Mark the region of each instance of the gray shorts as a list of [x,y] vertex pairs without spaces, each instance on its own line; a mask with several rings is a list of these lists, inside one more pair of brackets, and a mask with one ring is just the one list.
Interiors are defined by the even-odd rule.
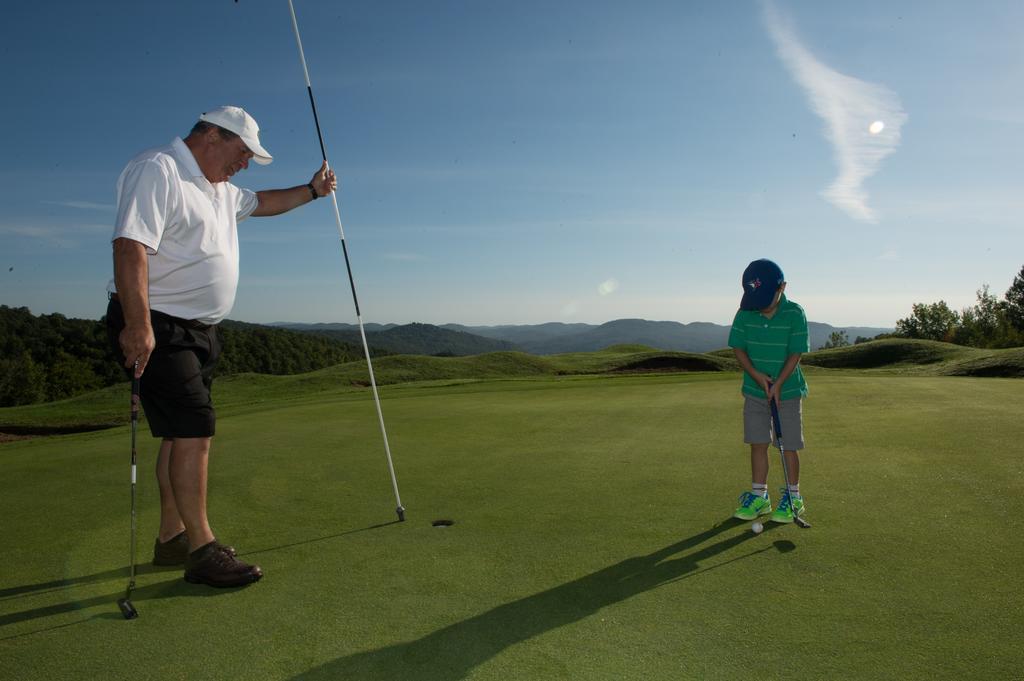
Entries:
[[[771,415],[767,399],[755,398],[744,394],[744,442],[748,444],[759,444],[774,443],[771,436]],[[805,448],[802,429],[802,398],[782,400],[779,410],[784,450],[797,451]]]

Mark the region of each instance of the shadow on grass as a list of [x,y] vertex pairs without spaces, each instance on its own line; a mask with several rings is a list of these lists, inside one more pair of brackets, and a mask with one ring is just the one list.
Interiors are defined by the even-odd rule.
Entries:
[[[412,641],[340,658],[297,675],[294,679],[305,681],[336,679],[357,680],[410,678],[425,681],[465,679],[477,667],[514,645],[563,626],[582,620],[603,608],[647,591],[770,551],[788,553],[797,547],[790,541],[780,540],[720,564],[702,568],[700,564],[758,537],[752,533],[744,532],[690,553],[685,553],[724,532],[742,525],[743,521],[729,519],[708,530],[643,556],[633,557],[554,588],[505,604]],[[767,525],[766,534],[774,526]]]
[[[0,615],[0,632],[4,626],[78,611],[102,605],[110,605],[110,612],[97,615],[94,618],[113,619],[123,619],[116,603],[125,595],[125,589],[121,588],[112,593],[85,599],[69,601],[7,614]],[[234,590],[213,589],[204,586],[190,584],[181,579],[180,574],[173,579],[132,589],[131,601],[144,616],[145,602],[163,598],[169,598],[181,596],[198,597],[210,597]],[[66,623],[9,636],[0,636],[0,640],[7,640],[62,628],[90,620],[84,619],[77,622]],[[113,578],[119,576],[125,576],[125,587],[128,586],[124,568],[97,574]],[[87,582],[70,581],[66,583],[85,583]],[[145,574],[140,570],[138,574]]]
[[[132,602],[136,605],[149,599],[179,596],[191,596],[210,597],[226,591],[188,584],[181,579],[182,566],[157,567],[149,564],[136,564],[136,574],[140,576],[164,572],[173,572],[177,577],[173,580],[166,580],[157,584],[133,589]],[[5,604],[20,598],[50,593],[71,587],[103,582],[122,578],[126,588],[128,577],[128,567],[119,568],[77,577],[72,577],[13,587],[0,590],[0,603]],[[124,588],[110,595],[71,601],[10,613],[0,613],[0,632],[4,626],[81,610],[109,602],[114,608],[111,612],[96,616],[102,618],[122,618],[115,602],[124,595]],[[316,538],[239,554],[244,557],[332,539],[348,535],[386,527],[400,522],[393,521]],[[66,627],[88,620],[72,623],[67,623],[39,630],[33,633]],[[29,634],[19,634],[11,637],[0,636],[0,641]]]
[[[107,581],[123,576],[127,585],[128,567],[126,566],[92,574],[70,578],[65,578],[32,584],[0,589],[0,601],[14,600],[20,597],[40,594],[63,589],[67,587]],[[137,575],[142,575],[175,570],[180,571],[181,567],[155,567],[151,565],[142,565],[136,564]]]
[[396,520],[378,524],[362,528],[345,531],[330,535],[295,542],[282,545],[249,551],[238,555],[250,556],[319,542],[326,541],[349,535],[374,530],[398,524],[402,521]]

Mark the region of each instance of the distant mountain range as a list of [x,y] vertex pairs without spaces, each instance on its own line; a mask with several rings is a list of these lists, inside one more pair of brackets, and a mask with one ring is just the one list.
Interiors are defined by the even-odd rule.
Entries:
[[[388,324],[366,324],[364,328],[369,346],[392,353],[461,356],[504,350],[518,350],[539,355],[594,351],[618,344],[640,344],[659,349],[703,353],[726,348],[730,327],[706,322],[683,323],[668,321],[653,321],[638,319],[620,319],[597,325],[577,323],[567,324],[555,322],[535,325],[469,326],[456,324],[434,325],[417,323],[404,325]],[[880,334],[893,332],[893,328],[857,327],[835,327],[825,323],[809,322],[811,350],[822,348],[834,332],[845,332],[851,344],[859,337],[872,338]],[[343,323],[313,324],[279,322],[271,325],[299,331],[321,334],[350,343],[362,344],[357,325]]]
[[[365,324],[367,342],[372,348],[395,354],[411,354],[441,356],[466,356],[498,351],[522,349],[510,342],[428,324],[415,323],[405,325],[385,324]],[[357,325],[337,323],[317,324],[276,323],[271,326],[321,335],[340,341],[361,346],[362,342]]]

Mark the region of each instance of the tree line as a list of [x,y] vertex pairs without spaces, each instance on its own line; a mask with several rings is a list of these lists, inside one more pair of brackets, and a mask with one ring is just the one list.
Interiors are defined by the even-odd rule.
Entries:
[[[109,344],[105,321],[68,318],[61,314],[33,315],[27,307],[14,308],[0,304],[0,407],[13,406],[64,399],[127,380]],[[217,370],[218,375],[248,372],[271,374],[290,374],[303,373],[362,358],[362,348],[321,336],[226,320],[218,327],[224,348]]]
[[896,336],[934,340],[981,348],[1003,348],[1024,346],[1024,265],[1010,286],[1001,300],[992,293],[986,283],[976,293],[976,304],[958,311],[953,310],[942,300],[929,304],[921,303],[913,304],[910,316],[896,322]]
[[[910,315],[896,322],[896,333],[881,335],[876,338],[917,338],[973,347],[993,348],[1016,347],[1024,346],[1024,265],[1005,294],[1000,301],[985,283],[977,292],[977,303],[957,312],[943,300],[933,303],[914,303],[910,310]],[[842,347],[851,343],[844,332],[835,332],[822,347]],[[857,338],[856,344],[872,339],[867,338]]]
[[[895,333],[882,335],[875,338],[898,337],[932,340],[973,347],[994,349],[1024,346],[1024,265],[1000,301],[986,283],[976,293],[976,304],[958,311],[952,310],[945,301],[930,303],[914,303],[910,316],[897,321]],[[845,332],[834,332],[823,348],[833,348],[851,345]],[[858,337],[854,344],[874,339]]]

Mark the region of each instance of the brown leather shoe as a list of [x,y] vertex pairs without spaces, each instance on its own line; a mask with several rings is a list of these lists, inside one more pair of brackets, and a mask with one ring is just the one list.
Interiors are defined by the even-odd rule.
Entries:
[[[188,549],[189,545],[187,534],[183,531],[166,542],[160,542],[159,536],[155,541],[152,565],[157,566],[176,566],[185,564],[189,554]],[[220,545],[221,549],[229,553],[233,556],[237,555],[236,550],[230,546]]]
[[191,583],[200,583],[219,588],[238,587],[257,582],[264,575],[259,566],[246,564],[238,559],[217,542],[213,541],[189,554],[185,564],[184,579]]

